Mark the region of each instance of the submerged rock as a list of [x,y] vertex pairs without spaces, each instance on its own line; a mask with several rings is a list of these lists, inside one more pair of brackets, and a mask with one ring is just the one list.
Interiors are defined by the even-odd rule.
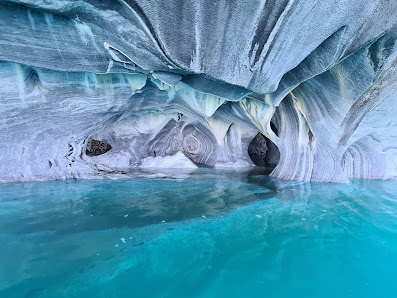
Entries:
[[[388,0],[272,1],[253,0],[221,1],[200,0],[187,3],[179,0],[101,1],[57,1],[10,0],[0,3],[0,102],[2,109],[0,121],[1,182],[81,177],[86,178],[113,172],[119,168],[139,166],[148,158],[173,156],[179,151],[196,166],[249,166],[253,164],[248,152],[249,145],[258,133],[265,137],[267,147],[264,164],[274,166],[273,176],[285,179],[345,182],[350,178],[397,179],[397,18],[397,2]],[[100,140],[107,144],[93,150],[91,140]],[[261,150],[255,145],[250,152]]]

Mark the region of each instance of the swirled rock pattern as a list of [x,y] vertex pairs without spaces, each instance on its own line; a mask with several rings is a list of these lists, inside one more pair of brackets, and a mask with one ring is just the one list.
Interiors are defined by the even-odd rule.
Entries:
[[[153,0],[9,0],[0,2],[0,182],[80,177],[91,178],[120,169],[141,166],[144,160],[170,156],[186,157],[184,164],[203,166],[253,166],[247,150],[249,145],[259,132],[267,139],[265,143],[277,145],[279,155],[264,156],[276,166],[271,175],[284,179],[347,182],[349,178],[397,179],[397,2],[393,0],[336,0],[324,1],[282,0],[199,0],[195,1]],[[113,148],[102,155],[87,156],[87,145],[91,139],[104,141]]]

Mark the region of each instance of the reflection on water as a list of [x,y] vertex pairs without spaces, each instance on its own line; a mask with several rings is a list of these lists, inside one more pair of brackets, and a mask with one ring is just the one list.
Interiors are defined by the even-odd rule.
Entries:
[[59,233],[73,233],[91,230],[98,230],[123,227],[130,228],[165,222],[177,221],[204,216],[212,216],[240,206],[276,196],[277,187],[270,177],[265,179],[262,170],[241,171],[233,170],[217,170],[199,169],[188,173],[167,173],[166,178],[156,179],[94,180],[83,180],[53,181],[41,183],[17,183],[0,186],[0,201],[2,205],[0,227],[7,226],[7,233],[29,233],[47,231],[51,231]]
[[[397,265],[397,181],[377,181],[355,180],[351,184],[315,183],[284,181],[268,177],[262,169],[240,170],[197,169],[189,172],[172,171],[164,174],[162,179],[90,180],[0,184],[0,297],[260,297],[265,293],[270,297],[393,297],[397,288],[394,282],[394,272]],[[141,170],[140,174],[149,176],[153,173]]]

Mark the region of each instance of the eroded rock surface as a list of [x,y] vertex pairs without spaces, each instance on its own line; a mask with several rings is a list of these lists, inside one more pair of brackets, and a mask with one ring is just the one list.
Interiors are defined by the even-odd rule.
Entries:
[[88,140],[86,148],[86,155],[89,156],[96,156],[104,154],[110,150],[112,149],[111,145],[105,142],[100,140],[99,140],[92,139]]
[[[178,163],[199,166],[253,166],[247,150],[249,145],[259,132],[278,148],[268,157],[275,167],[272,176],[287,179],[346,182],[350,178],[397,179],[397,2],[393,0],[268,1],[258,0],[215,1],[143,0],[112,1],[36,0],[8,0],[0,3],[0,153],[1,157],[0,178],[1,182],[79,177],[89,178],[148,163],[155,165],[156,156],[168,164],[177,153]],[[87,156],[87,145],[92,138],[111,144],[112,149],[95,156]]]

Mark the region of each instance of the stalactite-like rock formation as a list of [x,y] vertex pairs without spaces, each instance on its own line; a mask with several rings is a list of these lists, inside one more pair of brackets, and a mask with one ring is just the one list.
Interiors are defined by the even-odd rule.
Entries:
[[[76,1],[71,0],[9,0],[0,2],[0,182],[80,177],[89,178],[100,175],[127,174],[120,169],[149,165],[201,167],[240,166],[265,165],[277,165],[271,175],[285,179],[346,182],[350,178],[396,179],[397,173],[397,2],[393,0],[364,1],[360,0],[303,1],[243,0],[228,1],[130,0],[125,1],[95,0]],[[110,145],[91,154],[91,140]]]

